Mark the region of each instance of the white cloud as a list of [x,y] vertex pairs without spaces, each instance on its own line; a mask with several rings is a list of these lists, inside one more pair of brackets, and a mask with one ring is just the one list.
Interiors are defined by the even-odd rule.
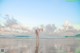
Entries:
[[[72,24],[68,21],[67,21],[63,24],[64,25],[60,27],[62,28],[58,28],[54,25],[56,24],[49,24],[45,26],[43,25],[39,26],[39,28],[43,28],[45,30],[40,34],[43,35],[50,35],[57,36],[55,35],[60,36],[66,36],[66,35],[70,36],[80,33],[80,30],[76,30],[78,29],[74,27],[73,24]],[[1,23],[0,25],[0,29],[3,29],[1,30],[6,31],[10,33],[12,32],[16,34],[18,31],[21,35],[21,33],[26,34],[34,34],[34,32],[36,27],[34,27],[34,29],[30,29],[30,28],[24,25],[17,22],[18,21],[13,18],[9,18],[7,19],[6,20],[5,27],[2,27]]]

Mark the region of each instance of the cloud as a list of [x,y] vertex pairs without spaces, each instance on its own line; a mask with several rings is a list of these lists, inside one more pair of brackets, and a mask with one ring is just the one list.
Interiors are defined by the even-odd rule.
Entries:
[[56,27],[53,23],[53,25],[49,24],[44,27],[45,31],[44,30],[43,35],[47,35],[58,36],[74,36],[75,34],[79,34],[80,32],[80,31],[76,29],[73,25],[73,23],[72,25],[69,21],[65,21],[65,22],[61,27],[61,28]]
[[12,18],[10,19],[9,17],[6,21],[5,27],[6,26],[10,26],[18,24],[16,19]]
[[54,32],[54,31],[56,28],[57,27],[53,24],[51,25],[49,24],[45,26],[46,33],[47,32]]
[[80,24],[74,24],[74,27],[79,30],[80,30]]
[[68,36],[74,36],[76,34],[80,33],[80,31],[75,28],[74,25],[69,22],[65,22],[63,26],[56,31],[57,35]]
[[[73,23],[72,25],[69,21],[66,21],[61,27],[61,28],[56,27],[55,24],[49,24],[44,26],[44,25],[39,26],[39,27],[44,29],[42,33],[41,34],[41,35],[45,35],[46,37],[46,35],[57,36],[72,36],[76,34],[80,33],[80,30],[78,30],[74,27]],[[28,29],[30,28],[26,27],[23,25],[17,22],[19,21],[15,20],[17,19],[11,18],[8,17],[6,20],[5,27],[3,27],[0,23],[0,29],[5,30],[3,31],[8,31],[9,33],[13,32],[15,34],[19,32],[20,35],[21,33],[24,34],[29,34],[34,35],[34,32],[36,28],[35,26],[33,29]],[[75,26],[77,26],[76,24]]]

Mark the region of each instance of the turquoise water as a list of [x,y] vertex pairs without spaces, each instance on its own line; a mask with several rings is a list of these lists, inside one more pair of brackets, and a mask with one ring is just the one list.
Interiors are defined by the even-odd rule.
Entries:
[[[26,35],[16,35],[8,36],[10,35],[6,36],[7,35],[3,36],[5,35],[0,35],[0,38],[11,38],[24,39],[36,39],[36,36]],[[60,39],[69,38],[73,38],[80,39],[80,37],[71,37],[59,36],[40,36],[40,39],[56,39],[56,38]]]

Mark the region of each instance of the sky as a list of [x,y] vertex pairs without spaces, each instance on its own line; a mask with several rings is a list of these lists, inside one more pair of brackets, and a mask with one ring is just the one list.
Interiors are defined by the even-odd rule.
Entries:
[[[8,15],[7,14],[11,16],[9,17],[14,17],[17,21],[25,25],[28,25],[32,27],[40,25],[44,24],[42,25],[51,24],[56,24],[54,25],[59,26],[63,24],[65,24],[63,23],[67,20],[71,22],[72,23],[77,24],[75,25],[80,25],[80,9],[79,5],[80,7],[80,2],[79,1],[71,2],[70,2],[66,0],[0,0],[0,16],[4,15]],[[0,20],[4,21],[2,17],[0,17]]]

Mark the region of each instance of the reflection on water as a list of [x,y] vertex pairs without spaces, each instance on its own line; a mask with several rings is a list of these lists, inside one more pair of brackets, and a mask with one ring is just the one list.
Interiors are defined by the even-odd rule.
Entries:
[[[80,53],[79,49],[80,51],[80,40],[75,38],[58,38],[60,39],[56,38],[52,38],[54,39],[40,39],[40,46],[39,53]],[[0,38],[0,53],[34,53],[35,51],[36,43],[36,39],[17,39],[11,38],[13,39],[7,38]]]

